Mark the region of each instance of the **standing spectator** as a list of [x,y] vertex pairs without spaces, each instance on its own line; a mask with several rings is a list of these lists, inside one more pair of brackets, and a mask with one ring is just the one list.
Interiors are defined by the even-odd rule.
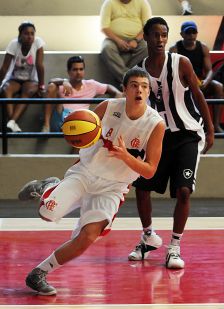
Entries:
[[[6,49],[6,52],[0,72],[0,80],[2,95],[6,98],[11,98],[18,93],[21,98],[28,98],[32,97],[37,93],[41,94],[45,90],[44,81],[43,50],[44,42],[41,38],[35,36],[36,30],[34,24],[26,20],[25,22],[21,23],[18,29],[19,33],[18,38],[12,40]],[[28,104],[7,104],[7,111],[9,119],[7,123],[7,128],[14,132],[19,132],[22,130],[17,123],[17,121],[23,113]]]
[[[176,198],[176,204],[173,216],[174,220],[170,243],[167,248],[166,257],[166,268],[184,268],[184,261],[180,255],[180,243],[188,217],[190,208],[190,196],[195,188],[196,175],[201,151],[205,152],[212,146],[214,139],[214,131],[207,105],[203,95],[199,89],[197,83],[197,79],[189,59],[176,53],[167,53],[165,50],[168,39],[168,33],[169,29],[165,20],[159,16],[148,20],[144,27],[144,39],[146,40],[148,48],[148,57],[143,60],[142,65],[143,69],[149,73],[152,89],[150,98],[151,104],[160,114],[164,119],[166,123],[166,130],[163,141],[162,155],[156,173],[151,179],[139,178],[133,184],[136,188],[136,196],[138,209],[143,228],[143,232],[140,243],[129,255],[129,260],[140,260],[146,258],[150,250],[156,249],[161,246],[162,242],[161,238],[153,231],[151,214],[152,208],[150,194],[152,190],[162,194],[166,191],[167,184],[170,179],[170,194],[172,198]],[[206,141],[202,123],[204,122],[206,133]]]
[[189,2],[190,1],[184,0],[178,0],[182,8],[182,15],[192,15],[192,8]]
[[101,29],[106,37],[103,43],[102,48],[101,56],[107,67],[114,77],[119,86],[121,85],[123,76],[126,71],[141,61],[147,54],[147,49],[145,41],[143,39],[143,34],[142,29],[144,24],[151,16],[151,8],[147,0],[105,0],[102,6],[100,14],[101,22]]
[[[98,82],[92,79],[90,80],[84,80],[85,70],[85,63],[83,57],[79,56],[73,56],[68,59],[67,64],[67,70],[69,79],[57,78],[51,79],[47,89],[47,98],[92,98],[96,96],[107,94],[113,97],[122,97],[123,95],[118,89],[111,85]],[[45,109],[44,124],[42,132],[57,131],[61,131],[61,126],[65,117],[71,112],[79,108],[89,108],[89,104],[77,104],[65,103],[63,104],[57,104],[54,110],[52,104],[46,104]]]
[[[170,52],[178,53],[185,56],[189,58],[192,64],[194,70],[198,78],[199,85],[203,93],[206,98],[212,97],[216,99],[222,99],[224,96],[222,83],[218,82],[219,81],[213,79],[213,75],[211,59],[210,60],[209,50],[205,43],[197,40],[198,30],[197,26],[194,21],[185,21],[181,26],[181,35],[183,39],[175,43],[175,45],[170,48]],[[220,126],[221,116],[221,105],[215,104],[213,110],[213,120],[215,132],[220,133],[224,133]]]

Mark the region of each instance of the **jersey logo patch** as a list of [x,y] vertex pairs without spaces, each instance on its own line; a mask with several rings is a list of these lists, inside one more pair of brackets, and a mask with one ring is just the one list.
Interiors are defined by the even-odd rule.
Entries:
[[57,205],[58,204],[54,201],[56,200],[50,200],[45,204],[46,208],[50,211],[53,211],[54,209]]
[[121,118],[121,113],[119,112],[114,112],[113,115],[114,117]]
[[189,179],[192,177],[193,173],[193,171],[189,169],[185,169],[184,171],[183,169],[183,174],[184,178]]
[[131,142],[131,146],[134,148],[139,148],[140,144],[140,142],[139,138],[134,138]]

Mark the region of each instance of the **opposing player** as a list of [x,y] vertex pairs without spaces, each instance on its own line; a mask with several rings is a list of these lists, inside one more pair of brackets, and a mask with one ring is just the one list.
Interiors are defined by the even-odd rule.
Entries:
[[[177,199],[174,214],[174,220],[171,240],[166,253],[166,266],[169,268],[184,268],[184,262],[180,255],[180,242],[188,216],[190,207],[190,195],[195,188],[196,175],[201,151],[205,152],[212,146],[214,139],[214,129],[206,102],[197,84],[197,79],[189,59],[178,54],[164,52],[168,37],[169,28],[165,20],[159,16],[148,20],[144,27],[144,38],[147,43],[149,56],[143,60],[142,66],[145,71],[149,73],[152,88],[150,100],[152,105],[160,114],[164,119],[166,123],[166,131],[164,136],[162,156],[156,173],[153,178],[147,179],[141,177],[135,182],[137,202],[138,209],[143,228],[143,232],[140,243],[129,255],[129,260],[140,260],[145,258],[148,254],[150,250],[155,249],[161,246],[162,242],[159,236],[153,231],[151,214],[152,208],[150,196],[151,190],[161,194],[165,192],[167,184],[170,179],[170,191],[171,197]],[[206,144],[205,141],[205,134],[203,128],[204,123],[206,134]]]
[[19,194],[19,198],[23,200],[42,195],[39,211],[41,218],[48,221],[57,221],[77,207],[81,207],[80,219],[72,235],[71,239],[62,245],[29,273],[26,279],[26,285],[44,295],[55,295],[57,290],[46,282],[46,275],[73,259],[79,256],[101,235],[105,235],[111,228],[113,219],[128,190],[129,185],[140,175],[146,178],[151,178],[155,173],[162,152],[162,141],[165,129],[164,121],[155,110],[146,105],[150,89],[148,73],[140,68],[133,68],[126,73],[123,80],[125,98],[108,100],[101,103],[95,110],[102,122],[102,134],[103,138],[94,145],[88,148],[80,150],[80,161],[68,169],[63,180],[56,185],[57,179],[53,178],[42,181],[33,181],[24,186]]

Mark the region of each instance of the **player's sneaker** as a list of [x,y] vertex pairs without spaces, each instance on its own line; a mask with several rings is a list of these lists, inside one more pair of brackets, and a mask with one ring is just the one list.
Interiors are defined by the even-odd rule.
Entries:
[[192,15],[193,11],[192,13],[192,9],[190,3],[187,1],[182,1],[182,15]]
[[40,198],[43,193],[47,187],[51,187],[59,183],[60,181],[60,179],[56,177],[50,177],[43,180],[35,180],[31,181],[24,185],[24,187],[20,190],[18,194],[18,198],[23,201],[28,200],[36,199]]
[[38,294],[43,295],[55,295],[57,292],[55,288],[47,283],[46,278],[47,272],[42,270],[39,268],[34,268],[28,275],[26,278],[26,285],[32,289],[38,292]]
[[180,246],[170,245],[169,245],[167,249],[166,258],[166,267],[170,269],[180,269],[184,268],[185,263],[184,262],[181,258],[180,255]]
[[158,249],[162,244],[162,240],[155,232],[151,233],[151,231],[147,231],[149,232],[143,232],[141,237],[141,241],[129,255],[128,258],[130,260],[143,260],[148,257],[150,251],[152,251]]

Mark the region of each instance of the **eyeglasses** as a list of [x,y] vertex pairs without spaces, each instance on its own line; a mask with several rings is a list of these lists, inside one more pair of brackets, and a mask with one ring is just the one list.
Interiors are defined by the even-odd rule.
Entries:
[[188,35],[191,34],[197,34],[198,33],[196,29],[189,29],[183,32]]

